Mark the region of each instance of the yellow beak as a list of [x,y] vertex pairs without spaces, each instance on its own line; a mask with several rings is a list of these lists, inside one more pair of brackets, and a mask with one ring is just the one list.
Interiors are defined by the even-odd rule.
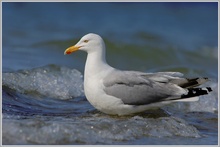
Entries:
[[79,48],[82,46],[72,46],[68,48],[67,48],[64,53],[64,55],[68,54],[72,54],[71,53],[76,51],[80,49]]

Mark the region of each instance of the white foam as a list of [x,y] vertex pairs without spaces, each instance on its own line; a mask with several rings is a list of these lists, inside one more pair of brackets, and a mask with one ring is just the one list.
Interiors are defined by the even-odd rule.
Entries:
[[175,136],[186,137],[190,137],[197,138],[201,137],[199,131],[193,126],[188,123],[182,119],[175,117],[161,117],[157,119],[151,118],[144,118],[140,116],[128,117],[123,118],[111,117],[104,115],[97,117],[97,115],[86,117],[78,117],[72,118],[62,119],[62,121],[46,121],[37,118],[33,119],[11,120],[3,119],[3,144],[69,144],[74,144],[78,143],[87,144],[113,144],[113,143],[130,141],[134,140],[138,138],[147,137],[153,137],[158,139],[158,141],[165,137],[172,137],[172,141],[175,142],[177,137]]
[[46,66],[32,69],[28,70],[21,70],[16,72],[8,73],[4,73],[2,74],[2,78],[3,86],[6,86],[17,91],[21,93],[30,94],[39,96],[43,96],[62,99],[69,99],[69,98],[82,96],[84,95],[83,86],[83,82],[82,75],[79,71],[75,69],[71,69],[66,67],[54,65],[48,65]]

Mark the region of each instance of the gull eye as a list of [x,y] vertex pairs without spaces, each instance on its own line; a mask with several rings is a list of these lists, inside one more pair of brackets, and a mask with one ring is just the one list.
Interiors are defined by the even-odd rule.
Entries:
[[86,43],[90,40],[84,40],[85,44]]

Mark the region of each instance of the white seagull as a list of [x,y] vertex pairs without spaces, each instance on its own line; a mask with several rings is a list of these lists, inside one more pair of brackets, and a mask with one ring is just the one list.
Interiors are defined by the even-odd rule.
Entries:
[[167,72],[147,73],[135,71],[124,71],[116,69],[107,64],[105,57],[105,50],[106,52],[105,44],[102,38],[98,34],[89,33],[81,38],[78,43],[70,47],[65,50],[64,54],[70,54],[75,51],[80,50],[84,51],[88,53],[86,61],[85,69],[84,74],[84,89],[87,100],[98,110],[107,114],[118,115],[128,115],[145,111],[151,109],[155,109],[159,108],[164,105],[174,102],[181,101],[196,101],[199,99],[198,96],[207,94],[213,90],[209,87],[203,88],[194,88],[209,80],[206,78],[194,78],[192,79],[182,78],[183,74],[178,72]]

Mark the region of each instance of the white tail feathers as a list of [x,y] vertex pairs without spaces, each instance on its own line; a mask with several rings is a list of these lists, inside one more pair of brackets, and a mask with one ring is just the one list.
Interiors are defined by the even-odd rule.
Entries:
[[176,102],[194,102],[199,100],[199,97],[192,97],[190,98],[183,99],[173,100]]

